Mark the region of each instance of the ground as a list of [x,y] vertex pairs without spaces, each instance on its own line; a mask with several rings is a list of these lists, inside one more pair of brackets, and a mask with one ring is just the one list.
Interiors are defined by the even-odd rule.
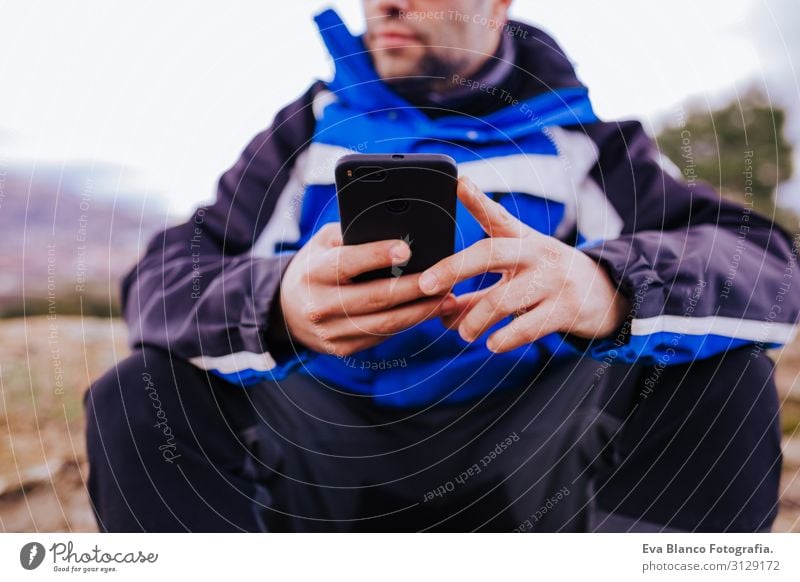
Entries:
[[[127,353],[125,325],[119,320],[59,316],[54,319],[39,317],[0,320],[0,430],[0,532],[23,532],[97,531],[85,491],[87,472],[83,426],[82,396],[88,384]],[[782,351],[771,354],[778,364],[776,374],[782,405],[782,415],[784,460],[780,512],[773,529],[780,532],[800,531],[800,340]]]

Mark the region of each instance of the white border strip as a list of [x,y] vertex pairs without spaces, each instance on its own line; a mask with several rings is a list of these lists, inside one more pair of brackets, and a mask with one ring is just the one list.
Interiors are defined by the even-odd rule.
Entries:
[[300,175],[306,164],[308,149],[299,154],[291,171],[289,179],[279,196],[272,214],[251,248],[251,256],[265,258],[275,256],[275,246],[279,241],[292,242],[299,240],[301,235],[299,225],[305,188]]
[[690,335],[707,335],[711,334],[727,337],[762,342],[786,344],[793,340],[799,328],[795,324],[781,323],[764,320],[760,321],[718,316],[712,316],[696,318],[672,315],[664,315],[645,319],[634,319],[631,324],[631,334],[638,336],[648,335],[660,332],[678,333]]
[[261,372],[271,370],[275,368],[277,364],[273,357],[267,352],[261,354],[245,351],[235,353],[221,356],[202,356],[190,358],[189,362],[197,367],[206,370],[213,370],[225,374],[230,374],[250,369]]
[[[567,204],[574,204],[577,193],[563,159],[556,155],[534,154],[515,154],[506,156],[498,156],[458,164],[459,174],[470,178],[481,189],[486,192],[519,192],[538,196]],[[308,158],[300,177],[304,185],[331,185],[335,183],[334,171],[336,163],[341,156],[354,152],[346,147],[314,142],[307,148]]]
[[[552,135],[559,155],[526,153],[492,157],[458,164],[459,174],[468,177],[484,192],[517,192],[565,204],[565,223],[558,230],[572,229],[572,220],[577,218],[579,231],[588,239],[613,239],[618,237],[622,230],[622,220],[601,189],[588,174],[598,158],[598,150],[590,138],[580,133],[566,131],[560,128],[552,128]],[[307,147],[308,156],[303,168],[298,174],[303,185],[331,185],[335,182],[334,169],[338,158],[353,151],[341,146],[315,142]]]

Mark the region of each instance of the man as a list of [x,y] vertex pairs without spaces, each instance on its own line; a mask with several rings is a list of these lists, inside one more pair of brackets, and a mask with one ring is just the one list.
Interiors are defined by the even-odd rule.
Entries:
[[[366,34],[353,37],[331,10],[316,19],[337,70],[332,82],[317,82],[248,145],[238,163],[221,177],[216,203],[152,239],[142,260],[123,281],[123,302],[134,353],[93,385],[87,397],[90,492],[100,528],[109,531],[768,531],[776,514],[781,460],[777,397],[765,349],[790,341],[798,315],[798,293],[788,293],[797,251],[768,220],[722,199],[705,185],[685,183],[661,169],[656,151],[638,123],[604,123],[595,117],[585,89],[555,41],[535,27],[506,20],[510,0],[365,0]],[[414,248],[401,240],[342,246],[332,171],[339,156],[354,151],[448,153],[459,165],[456,253],[422,273],[357,284],[352,278],[373,268],[404,265]]]

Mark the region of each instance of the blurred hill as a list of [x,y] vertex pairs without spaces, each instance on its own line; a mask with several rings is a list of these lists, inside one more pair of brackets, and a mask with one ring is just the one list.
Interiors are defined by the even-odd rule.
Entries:
[[112,316],[118,312],[118,280],[134,264],[140,250],[153,234],[166,226],[167,217],[159,203],[138,193],[119,192],[115,188],[113,166],[45,166],[29,164],[0,166],[0,228],[4,244],[0,259],[0,317],[27,314],[68,313]]

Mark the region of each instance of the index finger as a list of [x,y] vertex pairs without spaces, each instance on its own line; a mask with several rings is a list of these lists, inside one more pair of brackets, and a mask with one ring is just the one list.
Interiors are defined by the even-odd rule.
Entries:
[[431,295],[450,289],[459,282],[484,273],[499,272],[516,268],[522,259],[526,240],[521,238],[484,238],[463,250],[443,259],[422,273],[419,280],[420,290],[426,294]]
[[461,177],[458,184],[457,193],[458,198],[469,212],[479,223],[485,232],[491,237],[522,237],[530,228],[515,217],[504,207],[481,191],[468,177]]

